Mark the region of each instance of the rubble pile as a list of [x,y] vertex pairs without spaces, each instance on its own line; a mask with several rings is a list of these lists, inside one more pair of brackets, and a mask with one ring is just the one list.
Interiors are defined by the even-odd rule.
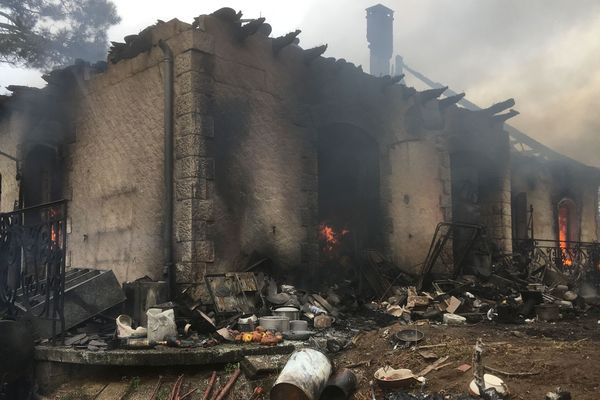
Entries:
[[[319,288],[313,290],[275,279],[263,272],[251,271],[206,275],[204,285],[209,301],[191,303],[183,297],[167,302],[160,282],[144,279],[126,285],[127,301],[125,305],[106,312],[71,330],[64,345],[91,351],[108,351],[118,348],[144,350],[166,348],[206,348],[228,344],[236,346],[276,346],[292,343],[296,350],[286,363],[257,366],[246,363],[242,370],[248,377],[257,375],[257,371],[282,372],[273,386],[271,398],[290,398],[296,389],[304,393],[314,389],[314,399],[327,388],[347,399],[358,384],[353,372],[321,363],[322,354],[332,355],[353,347],[365,332],[381,329],[392,351],[413,348],[430,364],[421,371],[414,372],[402,365],[387,365],[375,370],[371,380],[372,398],[399,399],[508,399],[508,389],[499,377],[484,372],[495,372],[474,356],[472,364],[461,364],[455,369],[463,373],[472,372],[474,377],[465,394],[430,393],[426,392],[427,374],[449,366],[448,356],[439,357],[427,346],[418,345],[426,335],[417,328],[424,325],[441,327],[479,323],[500,324],[530,324],[538,322],[552,322],[584,315],[597,305],[597,298],[581,275],[577,278],[550,268],[534,273],[517,258],[506,257],[474,274],[436,274],[431,267],[424,267],[420,276],[411,276],[401,272],[376,251],[367,252],[357,268],[356,280],[322,281]],[[346,387],[335,382],[339,374],[354,385]],[[386,328],[394,325],[405,326],[399,331],[389,334]],[[547,398],[564,398],[564,394],[549,392]],[[475,354],[480,354],[482,346],[478,341]],[[302,366],[292,366],[295,360]]]

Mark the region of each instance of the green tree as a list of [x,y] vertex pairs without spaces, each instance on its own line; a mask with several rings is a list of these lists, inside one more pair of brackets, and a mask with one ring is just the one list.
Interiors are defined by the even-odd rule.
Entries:
[[70,64],[77,58],[89,61],[96,61],[105,59],[108,46],[107,29],[121,21],[111,0],[0,0],[0,63],[43,69],[49,69]]

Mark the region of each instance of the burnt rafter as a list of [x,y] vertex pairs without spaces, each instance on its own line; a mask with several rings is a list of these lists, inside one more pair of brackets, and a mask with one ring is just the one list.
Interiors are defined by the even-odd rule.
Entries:
[[466,96],[464,92],[459,94],[447,97],[443,99],[439,100],[439,106],[441,110],[443,110],[457,103]]
[[304,60],[306,64],[309,64],[316,59],[322,55],[327,49],[328,45],[326,44],[320,46],[305,50],[304,53]]
[[481,110],[483,112],[487,114],[492,115],[499,113],[506,110],[515,105],[515,99],[514,101],[513,97],[502,102],[497,103],[485,109]]
[[258,33],[266,37],[269,37],[272,32],[272,27],[269,23],[265,23],[261,25],[258,30]]
[[401,82],[404,77],[404,74],[399,74],[401,75],[396,75],[392,77],[388,75],[386,75],[380,78],[382,81],[382,87],[381,85],[382,90],[384,90],[389,87]]
[[301,30],[297,30],[293,32],[292,32],[280,37],[278,37],[272,40],[272,46],[274,54],[278,54],[283,48],[293,43],[296,38],[301,32]]
[[424,104],[434,99],[436,99],[444,93],[448,88],[446,85],[445,87],[426,90],[425,91],[419,92],[419,98],[421,102],[421,104]]
[[404,99],[408,99],[416,94],[418,92],[412,87],[408,87],[404,85],[401,85],[403,89],[402,94]]
[[242,12],[237,12],[233,9],[229,7],[224,7],[217,10],[210,15],[212,15],[224,21],[230,22],[232,23],[237,22],[241,19],[242,15]]
[[124,38],[125,43],[119,42],[111,42],[108,58],[113,64],[123,59],[128,59],[133,58],[142,53],[149,51],[152,47],[151,27],[145,29],[138,34],[133,35],[129,35]]
[[513,109],[510,109],[509,112],[503,114],[499,114],[492,117],[495,121],[504,123],[505,121],[518,115],[519,115],[519,112]]
[[266,19],[263,17],[256,19],[250,21],[244,25],[240,27],[238,35],[239,39],[242,41],[251,36],[255,34],[261,27],[265,23]]

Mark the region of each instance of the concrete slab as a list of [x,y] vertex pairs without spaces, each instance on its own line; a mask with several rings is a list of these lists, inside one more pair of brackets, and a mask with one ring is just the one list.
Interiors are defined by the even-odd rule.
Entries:
[[223,344],[210,348],[195,348],[185,349],[164,347],[160,346],[154,349],[144,350],[123,350],[119,349],[93,352],[93,351],[74,349],[69,347],[51,346],[35,346],[35,361],[40,362],[49,362],[65,364],[74,364],[104,366],[178,366],[201,365],[232,363],[241,361],[244,356],[259,355],[291,354],[295,349],[295,345],[291,343],[283,343],[276,346],[264,346],[253,344]]
[[246,376],[251,379],[255,379],[268,374],[279,371],[284,367],[289,357],[286,353],[285,355],[269,355],[245,356],[240,363],[240,367]]

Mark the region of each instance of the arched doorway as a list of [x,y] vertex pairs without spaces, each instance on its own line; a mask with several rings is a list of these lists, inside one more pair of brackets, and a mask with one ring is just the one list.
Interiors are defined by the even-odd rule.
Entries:
[[57,149],[44,145],[34,145],[27,153],[24,159],[22,169],[21,198],[22,206],[25,208],[47,203],[61,199],[62,195],[62,174],[60,162]]
[[382,230],[380,206],[380,187],[379,152],[378,145],[366,132],[354,125],[340,123],[327,126],[319,132],[318,155],[318,216],[320,224],[320,239],[321,263],[338,259],[343,256],[354,258],[362,251],[369,248],[382,248]]
[[558,240],[565,243],[578,241],[579,235],[579,227],[577,215],[576,205],[574,201],[568,198],[563,198],[558,204]]
[[573,244],[579,240],[579,221],[575,202],[569,198],[564,198],[558,203],[557,214],[558,239],[562,253],[564,265],[568,266],[572,264],[572,257],[569,252],[569,249],[573,247]]

